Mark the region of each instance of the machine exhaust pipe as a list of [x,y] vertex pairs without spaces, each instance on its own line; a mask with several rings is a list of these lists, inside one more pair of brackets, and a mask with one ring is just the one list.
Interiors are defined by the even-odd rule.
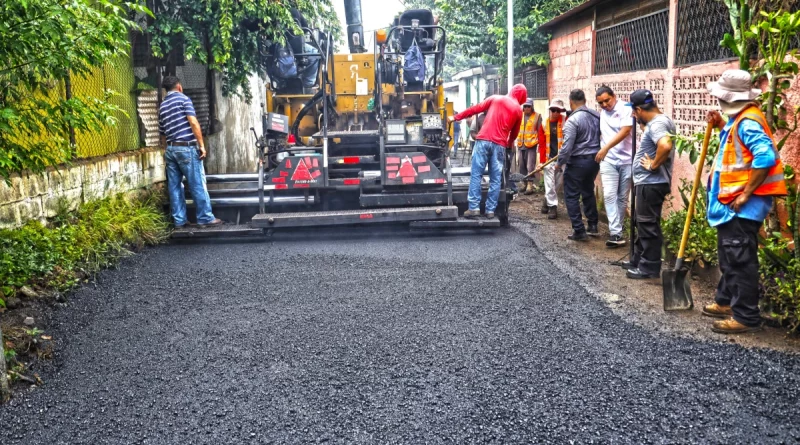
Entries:
[[360,0],[345,0],[344,2],[347,28],[347,37],[350,53],[354,54],[367,52],[364,46],[364,40],[362,20],[362,9]]

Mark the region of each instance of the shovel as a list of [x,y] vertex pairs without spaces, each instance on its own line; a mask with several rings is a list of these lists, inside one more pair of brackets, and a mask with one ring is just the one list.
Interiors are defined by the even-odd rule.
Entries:
[[685,251],[689,236],[690,226],[694,212],[697,192],[699,185],[713,127],[710,122],[707,127],[695,176],[679,251],[674,270],[665,271],[662,273],[663,303],[665,311],[688,310],[693,309],[693,302],[690,285],[687,279],[688,269],[683,267]]

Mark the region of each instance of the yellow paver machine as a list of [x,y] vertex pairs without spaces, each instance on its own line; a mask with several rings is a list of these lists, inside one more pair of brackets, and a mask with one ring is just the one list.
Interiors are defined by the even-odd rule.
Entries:
[[[214,212],[233,223],[216,229],[187,228],[176,231],[175,237],[261,234],[285,228],[385,223],[408,223],[413,228],[492,228],[506,224],[510,195],[502,192],[496,218],[469,220],[459,217],[467,208],[470,167],[452,166],[450,156],[452,129],[447,127],[447,118],[453,114],[453,104],[445,100],[442,77],[448,34],[436,24],[430,9],[405,10],[390,27],[376,31],[372,37],[374,52],[367,52],[361,21],[360,0],[345,0],[349,53],[333,54],[332,38],[318,29],[302,26],[303,36],[288,35],[285,46],[275,43],[263,52],[269,75],[261,135],[255,134],[259,160],[254,172],[207,176]],[[483,202],[489,185],[485,171],[481,183]]]

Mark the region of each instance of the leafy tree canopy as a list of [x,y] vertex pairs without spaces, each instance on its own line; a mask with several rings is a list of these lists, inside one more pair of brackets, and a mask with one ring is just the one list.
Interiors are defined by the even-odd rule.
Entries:
[[[469,58],[480,58],[487,62],[503,66],[507,56],[507,0],[462,0],[455,2],[448,0],[415,0],[409,3],[416,7],[432,9],[439,18],[439,22],[448,32],[450,48],[454,49]],[[533,63],[543,65],[549,61],[547,44],[549,36],[538,31],[539,26],[566,11],[582,3],[585,0],[514,0],[514,49],[516,66],[525,66]]]
[[104,124],[114,123],[114,114],[120,110],[102,98],[76,96],[66,99],[64,80],[70,76],[89,76],[92,69],[129,50],[128,31],[136,25],[127,18],[132,12],[147,13],[145,8],[134,3],[115,0],[4,0],[0,5],[0,108],[0,176],[8,182],[10,174],[24,170],[41,171],[47,166],[69,160],[74,155],[74,147],[70,144],[69,129],[89,131],[100,130]]
[[290,13],[291,8],[297,7],[310,22],[333,36],[341,35],[339,20],[329,0],[290,0],[286,1],[264,0],[156,0],[154,5],[155,21],[148,29],[152,35],[152,51],[157,58],[167,55],[178,45],[184,45],[184,57],[188,60],[193,60],[209,65],[211,69],[221,73],[223,93],[242,96],[249,101],[251,97],[248,76],[253,73],[265,74],[259,51],[259,43],[282,40],[284,31],[301,32],[294,22]]

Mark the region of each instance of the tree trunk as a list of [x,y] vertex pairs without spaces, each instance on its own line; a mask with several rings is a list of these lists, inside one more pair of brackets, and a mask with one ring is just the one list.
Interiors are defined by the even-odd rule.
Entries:
[[768,97],[766,105],[766,111],[765,116],[768,124],[774,132],[776,130],[775,119],[775,102],[777,91],[778,81],[778,77],[773,74],[770,80],[768,90]]
[[[765,116],[768,124],[774,133],[776,127],[774,123],[775,105],[775,98],[776,96],[778,77],[772,74],[768,88],[768,97],[766,105]],[[773,204],[767,221],[770,232],[780,232],[780,221],[778,217],[778,207],[777,200],[773,200]]]
[[800,244],[800,227],[797,225],[800,224],[800,185],[797,185],[795,192],[794,202],[790,209],[790,219],[792,226],[792,236],[794,244],[794,255],[797,260],[800,261]]
[[9,400],[10,396],[10,392],[7,377],[6,362],[5,360],[4,347],[2,339],[2,329],[0,326],[0,403],[3,403]]

